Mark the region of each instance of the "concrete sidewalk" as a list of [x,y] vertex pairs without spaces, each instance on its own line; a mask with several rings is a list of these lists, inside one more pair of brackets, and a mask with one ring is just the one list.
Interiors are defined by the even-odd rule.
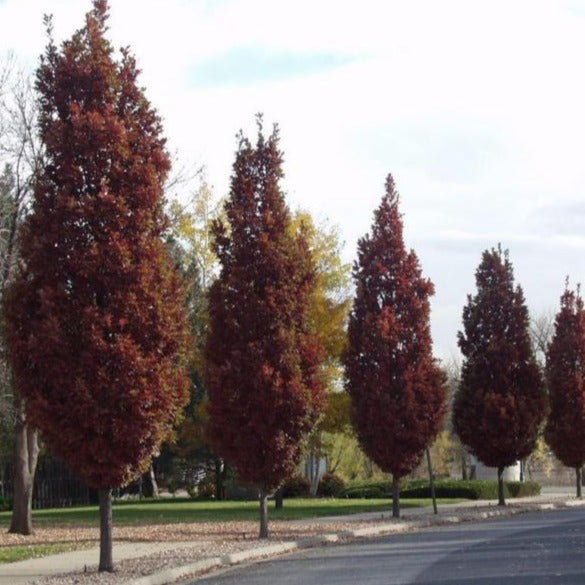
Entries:
[[[577,500],[564,490],[556,492],[549,491],[542,496],[509,500],[509,505],[503,508],[498,507],[494,501],[472,501],[440,506],[438,516],[433,515],[430,507],[405,509],[400,520],[392,519],[390,509],[385,513],[375,512],[336,517],[318,518],[293,521],[323,527],[316,536],[293,541],[275,543],[254,541],[248,550],[238,550],[219,556],[209,556],[197,559],[194,553],[194,562],[183,563],[179,566],[169,567],[147,576],[119,581],[125,585],[166,585],[193,574],[211,569],[325,544],[342,540],[422,529],[428,527],[516,514],[524,512],[585,505],[585,501]],[[23,585],[44,577],[66,573],[81,575],[86,572],[96,573],[99,556],[99,547],[0,565],[0,585]],[[200,541],[183,542],[165,542],[143,543],[114,542],[114,558],[116,562],[150,556],[157,553],[179,549],[196,549],[202,545]],[[342,523],[347,527],[342,532],[328,532],[329,526]],[[355,528],[351,526],[370,521],[371,526]]]
[[[0,585],[22,585],[43,577],[65,573],[80,573],[97,570],[99,559],[99,547],[64,553],[12,563],[0,565]],[[181,548],[197,547],[200,543],[196,542],[138,542],[132,543],[124,542],[120,543],[114,542],[114,548],[113,552],[115,561],[144,557],[159,552]]]

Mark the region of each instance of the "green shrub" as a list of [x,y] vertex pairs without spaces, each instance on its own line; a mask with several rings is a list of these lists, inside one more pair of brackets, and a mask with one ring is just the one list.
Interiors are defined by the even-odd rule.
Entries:
[[506,482],[506,486],[510,497],[514,498],[525,497],[540,495],[541,491],[541,487],[538,483],[533,481],[521,482],[514,481],[512,482]]
[[[498,500],[498,483],[494,480],[454,480],[442,479],[435,482],[435,491],[436,497],[445,499]],[[347,487],[340,495],[340,497],[353,498],[392,498],[392,482],[376,482],[364,482]],[[428,480],[420,480],[404,479],[401,483],[401,498],[431,498],[430,484]],[[533,496],[540,494],[540,485],[535,482],[505,482],[505,496],[509,498]]]
[[[436,482],[435,487],[435,493],[437,498],[451,498],[477,500],[480,499],[491,500],[498,499],[498,483],[494,480],[441,480]],[[540,486],[535,482],[505,482],[505,496],[515,498],[540,494]],[[401,497],[408,498],[430,498],[431,494],[429,482],[425,481],[416,485],[411,484],[406,486],[401,492]]]
[[336,497],[344,491],[345,487],[345,482],[338,476],[332,473],[325,473],[321,479],[318,486],[317,495],[321,497]]
[[258,499],[258,487],[238,482],[235,478],[233,478],[225,482],[224,487],[225,495],[225,499],[229,500],[244,501],[253,501]]
[[305,497],[310,496],[310,481],[305,477],[300,475],[296,475],[284,481],[282,488],[282,493],[284,498]]
[[0,511],[10,511],[12,508],[12,501],[8,499],[6,499],[1,496],[0,497]]
[[192,485],[188,486],[187,491],[189,495],[192,499],[203,500],[211,500],[216,498],[215,489],[215,482],[213,476],[207,476],[199,481],[197,485]]
[[[392,489],[392,483],[388,481],[372,480],[374,481],[356,482],[352,482],[348,484],[346,488],[342,493],[343,498],[347,492],[358,492],[362,491],[367,492],[380,493],[383,495],[375,497],[391,497]],[[361,497],[360,495],[355,497]]]
[[392,497],[387,492],[379,486],[371,485],[373,486],[357,486],[344,489],[339,495],[339,497],[354,499],[360,499],[365,498],[367,499],[384,498]]
[[[441,498],[468,499],[474,500],[481,499],[490,499],[494,497],[491,490],[493,482],[445,481],[435,483],[435,496]],[[407,486],[401,490],[401,497],[406,498],[427,498],[431,497],[431,493],[429,481],[413,486]],[[497,497],[497,482],[495,485],[495,497]]]

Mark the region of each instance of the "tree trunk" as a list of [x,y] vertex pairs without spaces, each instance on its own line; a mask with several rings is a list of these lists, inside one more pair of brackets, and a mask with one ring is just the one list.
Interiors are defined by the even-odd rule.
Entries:
[[430,450],[428,447],[426,450],[426,454],[428,469],[430,485],[431,496],[433,504],[433,510],[435,515],[439,514],[438,513],[437,503],[436,499],[435,486],[434,476],[431,459]]
[[394,518],[400,518],[400,478],[393,474],[392,493],[393,493],[392,498],[392,514]]
[[283,493],[283,489],[281,486],[275,493],[274,497],[275,499],[275,509],[278,510],[283,509],[283,504],[284,498]]
[[226,468],[225,462],[221,459],[216,457],[214,460],[215,474],[215,495],[217,500],[221,501],[225,499],[225,489],[224,480],[225,476]]
[[575,468],[576,476],[576,497],[578,498],[582,498],[582,468],[578,466],[578,467]]
[[267,506],[268,495],[266,491],[260,490],[259,496],[260,510],[260,526],[259,539],[268,539],[268,504]]
[[503,475],[505,467],[501,466],[498,469],[498,506],[506,506],[504,491],[504,484]]
[[100,532],[100,547],[99,572],[114,572],[112,548],[113,550],[112,535],[112,493],[111,489],[100,489],[99,494]]
[[306,465],[305,466],[310,486],[310,496],[315,497],[318,487],[318,478],[319,460],[315,450],[312,446],[307,457]]
[[151,485],[152,495],[153,498],[158,498],[159,496],[159,491],[153,464],[151,463],[149,470],[149,476]]
[[317,451],[318,450],[314,450],[312,461],[313,465],[313,470],[311,486],[311,496],[316,498],[320,478],[319,474],[320,468],[320,457]]
[[465,481],[468,479],[467,466],[466,461],[464,455],[461,459],[461,466],[462,476],[462,480]]
[[14,479],[13,510],[9,532],[24,535],[32,535],[32,501],[34,481],[39,452],[38,439],[38,432],[27,424],[23,399],[17,396],[15,400],[16,419],[15,430],[15,456]]

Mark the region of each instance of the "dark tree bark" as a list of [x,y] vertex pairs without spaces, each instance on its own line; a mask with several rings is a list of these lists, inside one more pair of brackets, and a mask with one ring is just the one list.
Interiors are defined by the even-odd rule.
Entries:
[[505,487],[504,482],[503,475],[505,468],[504,466],[500,466],[497,471],[498,483],[498,506],[506,506],[505,497]]
[[260,522],[259,539],[267,539],[269,535],[268,526],[268,494],[265,490],[260,490],[259,496],[260,512]]
[[581,497],[582,499],[582,467],[577,467],[575,468],[576,478],[576,497],[580,499]]
[[283,490],[281,486],[275,493],[274,497],[275,501],[275,510],[279,510],[283,509],[284,499]]
[[227,468],[225,463],[218,457],[214,457],[215,479],[215,489],[216,499],[220,501],[225,499],[225,477]]
[[112,521],[112,489],[100,489],[99,492],[100,531],[100,545],[99,572],[113,572],[114,568],[113,559]]
[[396,476],[393,476],[392,487],[392,512],[394,518],[400,518],[400,477]]
[[431,496],[433,504],[433,511],[436,516],[438,512],[435,489],[435,479],[432,464],[431,456],[429,447],[426,450],[426,456],[428,468],[430,486]]

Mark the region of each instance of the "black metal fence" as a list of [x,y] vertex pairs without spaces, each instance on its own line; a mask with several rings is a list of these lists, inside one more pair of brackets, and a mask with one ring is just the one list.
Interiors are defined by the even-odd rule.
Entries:
[[[65,464],[48,456],[43,456],[38,463],[35,477],[33,493],[33,508],[67,507],[75,505],[85,505],[97,502],[97,494],[85,485]],[[12,500],[13,494],[13,463],[0,463],[0,495],[6,501]]]

